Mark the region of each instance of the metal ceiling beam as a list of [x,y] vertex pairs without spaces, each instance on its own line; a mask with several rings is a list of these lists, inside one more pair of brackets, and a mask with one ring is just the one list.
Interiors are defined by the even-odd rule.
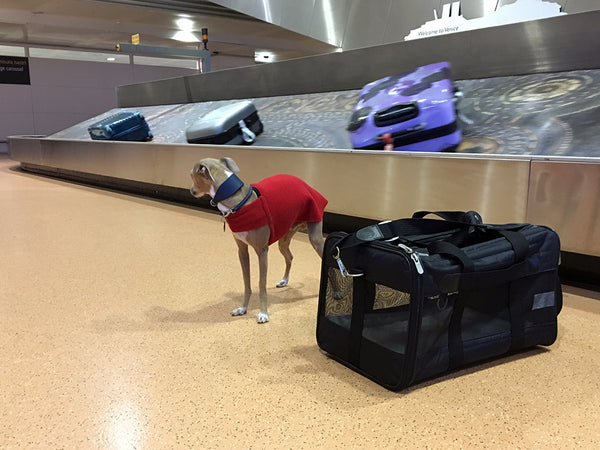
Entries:
[[233,18],[241,20],[258,21],[258,19],[239,12],[208,1],[165,0],[161,1],[145,0],[92,0],[97,2],[114,3],[138,7],[143,7],[173,11],[201,14],[229,18]]
[[116,45],[116,50],[123,53],[132,54],[156,56],[161,56],[203,59],[211,56],[209,50],[197,49],[173,48],[124,43],[120,43]]

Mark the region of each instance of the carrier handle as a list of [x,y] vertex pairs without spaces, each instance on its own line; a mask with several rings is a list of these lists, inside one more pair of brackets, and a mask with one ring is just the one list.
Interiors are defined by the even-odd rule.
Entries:
[[[515,263],[525,259],[528,253],[529,244],[524,236],[518,230],[523,224],[492,225],[463,222],[457,221],[425,219],[419,217],[410,219],[399,219],[392,221],[386,221],[365,227],[341,239],[334,250],[332,256],[339,255],[339,251],[374,241],[380,241],[405,236],[461,230],[465,231],[472,227],[498,233],[509,241],[515,253]],[[477,213],[469,211],[465,213],[459,212],[440,212],[445,214],[449,213],[448,217],[460,214],[467,215],[473,213],[480,217]],[[430,213],[426,211],[419,211],[416,215]],[[465,267],[470,267],[469,262]],[[456,244],[454,241],[449,243]]]
[[[382,222],[365,227],[340,239],[337,244],[340,250],[351,248],[363,244],[374,241],[391,239],[399,236],[435,233],[450,231],[454,231],[458,228],[467,228],[473,225],[462,222],[454,222],[443,220],[405,218]],[[334,247],[330,256],[334,257],[339,253]]]
[[[472,260],[464,251],[451,241],[440,240],[430,243],[427,247],[429,254],[437,254],[448,255],[459,260],[463,268],[463,273],[474,272],[474,264]],[[507,240],[510,244],[514,252],[514,264],[520,263],[526,260],[529,248],[529,244],[523,234],[517,231],[497,229],[491,229]],[[486,272],[478,272],[479,275]]]
[[453,257],[459,260],[463,268],[463,272],[473,272],[475,268],[472,260],[464,251],[454,244],[450,242],[446,241],[433,241],[427,248],[429,254],[437,254],[448,255]]
[[507,239],[511,245],[514,251],[515,255],[515,262],[519,262],[525,260],[527,256],[529,248],[529,244],[527,240],[523,234],[519,231],[500,229],[495,230]]
[[444,275],[439,282],[439,286],[442,292],[449,294],[455,292],[477,290],[488,288],[506,283],[514,279],[520,275],[526,274],[528,269],[528,260],[526,259],[502,269],[478,272],[461,272]]
[[386,221],[365,227],[360,229],[350,236],[354,237],[357,242],[345,245],[349,247],[360,244],[377,240],[385,240],[400,236],[405,236],[434,233],[456,230],[457,228],[464,228],[470,225],[463,222],[454,222],[429,219],[412,219],[399,219],[391,221]]

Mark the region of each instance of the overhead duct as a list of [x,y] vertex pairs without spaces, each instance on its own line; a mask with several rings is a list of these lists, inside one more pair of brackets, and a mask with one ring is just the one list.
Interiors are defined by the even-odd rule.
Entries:
[[213,16],[253,21],[258,19],[253,17],[236,11],[228,7],[220,6],[218,2],[202,1],[168,0],[157,1],[151,0],[93,0],[108,3],[114,3],[139,7],[146,7],[166,10],[208,15]]

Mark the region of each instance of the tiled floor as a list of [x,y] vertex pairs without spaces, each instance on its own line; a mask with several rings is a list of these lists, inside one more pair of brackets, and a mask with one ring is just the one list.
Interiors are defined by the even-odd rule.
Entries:
[[[242,285],[235,244],[217,216],[197,210],[35,176],[11,170],[18,163],[0,158],[0,449],[36,449],[303,448],[600,448],[600,294],[567,287],[557,343],[547,349],[538,349],[445,376],[396,394],[388,391],[322,355],[314,340],[320,263],[304,234],[291,245],[296,257],[289,288],[273,288],[283,272],[283,263],[275,248],[270,257],[269,286],[271,323],[256,324],[257,300],[252,301],[248,316],[233,317],[228,314],[240,301]],[[253,279],[256,286],[256,259],[252,257]]]

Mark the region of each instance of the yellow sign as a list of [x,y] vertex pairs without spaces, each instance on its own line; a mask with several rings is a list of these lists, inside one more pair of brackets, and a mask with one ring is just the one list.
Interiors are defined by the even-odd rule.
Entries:
[[139,45],[140,41],[140,37],[139,34],[135,34],[131,36],[131,41],[133,45]]

